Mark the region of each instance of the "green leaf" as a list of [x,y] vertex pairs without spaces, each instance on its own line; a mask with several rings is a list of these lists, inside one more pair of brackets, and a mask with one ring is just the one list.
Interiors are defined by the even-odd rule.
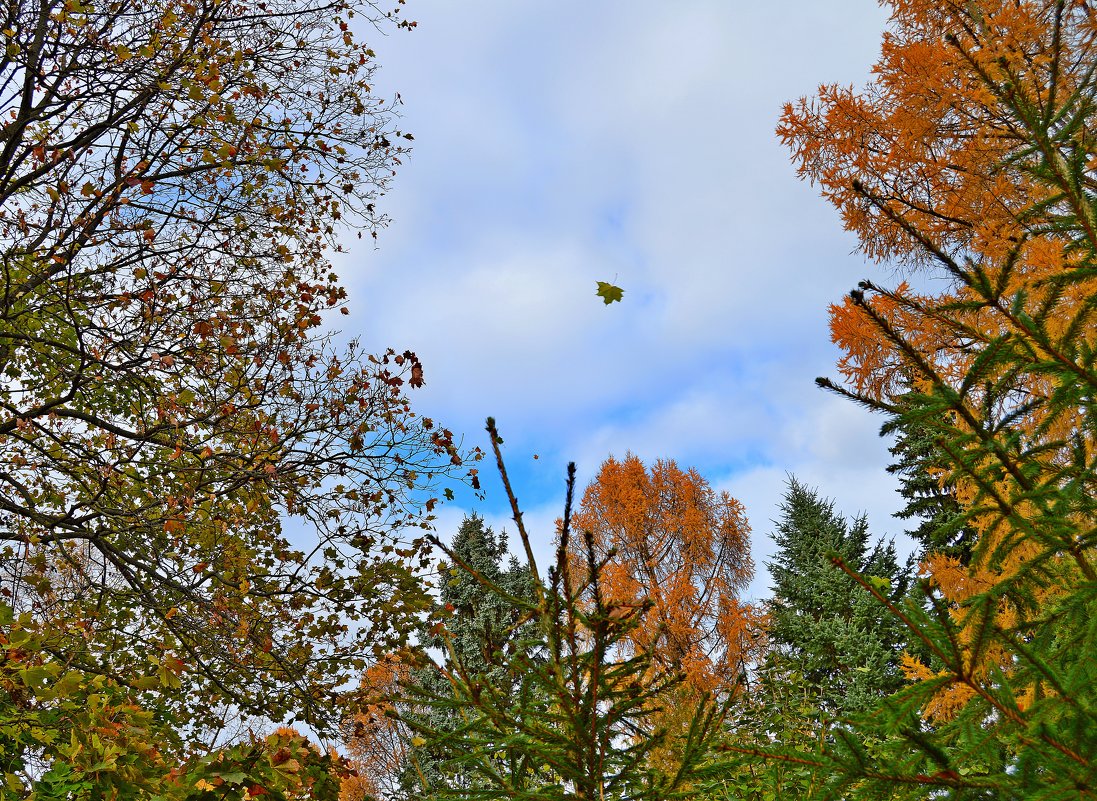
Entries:
[[156,676],[144,676],[136,679],[132,682],[133,686],[142,690],[150,690],[158,688],[160,685],[160,679]]
[[607,282],[598,281],[596,295],[603,299],[604,304],[608,305],[614,302],[621,302],[624,290],[621,288]]
[[67,696],[73,694],[82,686],[84,677],[80,672],[74,671],[69,671],[58,681],[52,689],[59,696]]
[[34,689],[41,687],[47,683],[56,674],[57,670],[56,665],[49,664],[45,665],[27,668],[20,671],[20,675],[27,687]]
[[251,778],[247,773],[237,770],[236,771],[226,772],[214,772],[212,775],[219,777],[229,784],[240,784],[250,780]]

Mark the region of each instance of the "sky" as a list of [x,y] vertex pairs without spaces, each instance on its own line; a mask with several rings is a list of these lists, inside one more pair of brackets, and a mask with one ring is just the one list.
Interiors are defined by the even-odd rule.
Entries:
[[[815,387],[814,377],[835,374],[836,349],[829,341],[826,309],[864,277],[894,278],[859,254],[832,207],[798,177],[773,131],[784,102],[808,95],[822,82],[863,85],[878,54],[886,16],[874,0],[789,0],[761,3],[738,0],[462,0],[408,0],[407,15],[418,23],[412,32],[366,33],[382,67],[375,90],[403,98],[401,128],[415,135],[412,152],[381,205],[393,220],[376,244],[354,241],[335,263],[350,292],[351,314],[339,323],[369,349],[414,349],[425,365],[426,386],[412,395],[414,407],[463,435],[465,445],[486,447],[485,416],[498,420],[507,465],[540,554],[546,554],[563,503],[565,463],[576,461],[582,489],[609,455],[676,460],[743,502],[751,523],[756,576],[746,596],[758,600],[769,593],[770,536],[789,474],[814,487],[844,514],[866,513],[876,536],[895,536],[905,528],[892,514],[900,507],[878,418]],[[505,498],[489,464],[483,464],[485,499],[463,492],[439,514],[438,532],[449,535],[470,510],[514,535]],[[595,294],[597,280],[622,286],[624,301],[607,306]]]

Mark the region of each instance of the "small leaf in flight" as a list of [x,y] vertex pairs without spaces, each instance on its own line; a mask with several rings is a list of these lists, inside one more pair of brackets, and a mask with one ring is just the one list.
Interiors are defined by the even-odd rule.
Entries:
[[608,305],[614,302],[621,302],[624,290],[621,288],[607,282],[598,281],[596,295],[602,298],[604,303]]

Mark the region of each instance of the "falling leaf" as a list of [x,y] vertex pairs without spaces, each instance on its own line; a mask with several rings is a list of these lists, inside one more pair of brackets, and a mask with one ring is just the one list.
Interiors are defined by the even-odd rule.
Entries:
[[614,302],[621,302],[624,290],[621,288],[607,282],[598,281],[596,295],[602,298],[604,303],[608,305]]

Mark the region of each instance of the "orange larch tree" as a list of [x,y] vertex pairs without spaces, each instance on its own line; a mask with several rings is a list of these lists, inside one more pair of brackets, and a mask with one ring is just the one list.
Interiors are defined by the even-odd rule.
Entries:
[[965,265],[979,263],[998,298],[1023,290],[1033,303],[1050,300],[1059,305],[1060,333],[1087,296],[1084,286],[1048,280],[1087,263],[1086,241],[1097,241],[1097,227],[1087,194],[1097,188],[1092,171],[1092,135],[1087,127],[1097,26],[1089,3],[988,1],[943,3],[897,0],[872,83],[863,90],[824,84],[816,98],[786,105],[777,133],[791,150],[801,176],[814,182],[836,207],[868,256],[901,269],[919,270],[946,281],[937,292],[919,293],[904,282],[884,293],[872,286],[832,308],[832,334],[844,353],[838,369],[854,389],[879,399],[895,397],[919,369],[914,358],[875,325],[863,304],[887,319],[895,334],[908,337],[917,354],[953,384],[962,381],[982,346],[1014,325],[1004,316],[962,306],[981,294],[965,274]]
[[591,532],[597,557],[609,560],[603,572],[604,590],[615,603],[638,603],[650,597],[655,611],[630,636],[639,649],[654,646],[656,667],[669,672],[684,670],[689,685],[700,691],[728,691],[737,683],[749,645],[754,614],[738,598],[754,572],[749,550],[749,528],[742,505],[726,493],[717,493],[695,469],[681,470],[673,460],[658,460],[648,469],[638,457],[629,453],[623,460],[608,458],[585,491],[572,523],[576,531]]
[[[1091,195],[1097,187],[1097,144],[1092,133],[1097,53],[1097,14],[1088,2],[1027,2],[931,3],[896,1],[874,82],[862,92],[825,85],[816,100],[787,105],[778,132],[792,150],[802,175],[818,183],[870,256],[903,268],[922,268],[947,281],[938,293],[916,292],[905,282],[890,290],[867,281],[832,311],[832,336],[844,352],[838,368],[853,394],[898,414],[897,397],[912,387],[923,394],[955,394],[945,422],[985,444],[1007,430],[1017,432],[1014,446],[1041,446],[1044,465],[1064,461],[1072,448],[1092,449],[1084,402],[1063,406],[1047,402],[1060,390],[1062,370],[1079,373],[1097,338],[1092,321],[1097,222]],[[956,475],[960,495],[969,501],[986,490]],[[1020,346],[1019,362],[994,357]],[[1013,561],[1029,558],[1008,539]],[[1002,541],[985,551],[1007,559]],[[994,516],[983,520],[983,528],[1000,528]],[[1078,553],[1080,570],[1093,572]],[[1049,358],[1057,367],[1036,367]]]
[[365,799],[393,798],[400,794],[400,776],[406,765],[410,736],[395,714],[395,700],[403,694],[403,688],[408,682],[410,671],[409,663],[394,652],[364,670],[359,689],[364,701],[344,725],[343,738],[347,744],[347,753],[354,768],[354,775],[342,781],[341,801],[361,801]]
[[[864,90],[823,85],[816,99],[787,105],[778,129],[804,176],[819,185],[870,258],[942,281],[931,291],[865,282],[832,311],[832,336],[844,353],[838,367],[846,384],[821,383],[868,406],[931,430],[941,483],[954,488],[965,525],[978,536],[969,565],[944,554],[930,554],[921,567],[931,586],[929,613],[913,604],[891,609],[909,624],[930,658],[907,660],[907,674],[918,681],[894,700],[883,719],[893,739],[877,739],[876,763],[866,758],[865,743],[848,750],[843,781],[855,774],[868,794],[903,786],[912,794],[934,787],[997,797],[1056,798],[1092,797],[1095,785],[1092,652],[1097,521],[1097,375],[1095,371],[1097,288],[1097,142],[1093,136],[1097,91],[1097,11],[1088,0],[979,0],[972,2],[895,1],[874,79]],[[904,716],[919,711],[927,724]]]

